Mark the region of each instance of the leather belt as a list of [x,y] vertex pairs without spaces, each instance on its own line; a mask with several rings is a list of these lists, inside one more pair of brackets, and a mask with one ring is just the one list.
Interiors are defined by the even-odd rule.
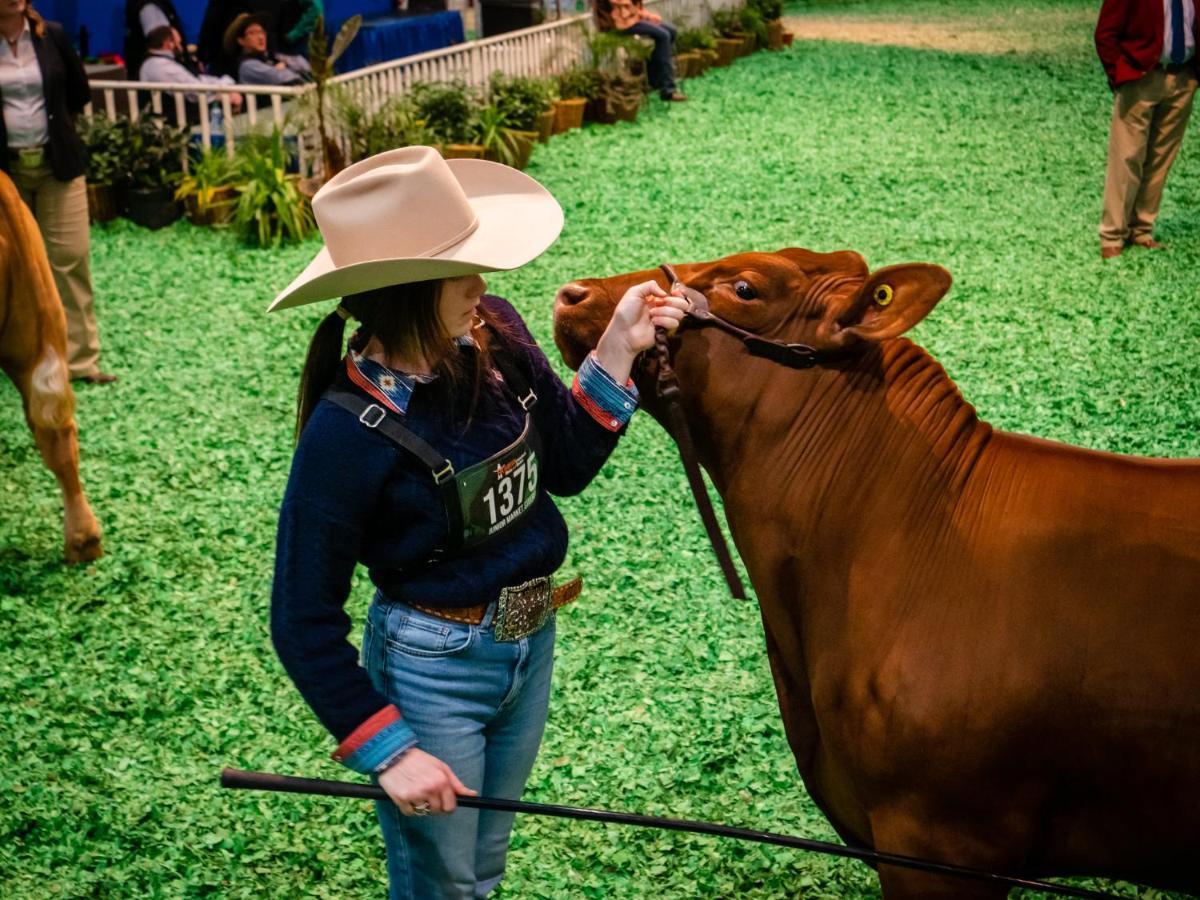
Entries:
[[[480,625],[492,604],[481,604],[474,606],[449,608],[428,606],[416,603],[408,602],[406,605],[437,618],[460,623],[474,625]],[[580,596],[582,589],[582,578],[578,578],[554,587],[550,593],[550,599],[547,611],[555,610],[571,603]]]

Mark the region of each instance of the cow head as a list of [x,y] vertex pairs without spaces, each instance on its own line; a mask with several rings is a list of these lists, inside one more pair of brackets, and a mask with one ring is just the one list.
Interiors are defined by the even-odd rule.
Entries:
[[[898,336],[917,324],[946,293],[952,280],[948,272],[939,266],[918,263],[889,266],[870,273],[861,255],[851,251],[821,253],[792,248],[770,253],[741,253],[710,262],[674,266],[681,281],[707,295],[712,313],[761,337],[784,342],[806,344],[820,350],[848,350]],[[576,281],[559,288],[555,303],[555,341],[567,364],[576,369],[597,343],[623,293],[634,284],[653,278],[666,287],[666,277],[658,269]],[[691,332],[684,328],[677,341],[685,347]]]

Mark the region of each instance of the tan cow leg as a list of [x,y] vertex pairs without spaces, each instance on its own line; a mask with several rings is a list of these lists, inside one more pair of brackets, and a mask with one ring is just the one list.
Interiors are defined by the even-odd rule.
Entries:
[[26,378],[17,379],[27,418],[39,450],[47,467],[55,476],[62,491],[65,510],[64,539],[64,557],[69,564],[94,560],[102,555],[101,530],[83,491],[79,475],[77,432],[73,417],[74,399],[69,384],[65,362],[54,349],[46,348],[41,359]]

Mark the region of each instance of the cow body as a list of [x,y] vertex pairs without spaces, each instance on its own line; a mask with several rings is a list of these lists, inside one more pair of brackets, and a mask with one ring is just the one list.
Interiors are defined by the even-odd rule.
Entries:
[[[763,337],[809,344],[834,354],[833,362],[800,372],[748,356],[739,339],[713,329],[685,331],[672,343],[683,402],[701,460],[723,499],[730,530],[759,598],[772,670],[789,743],[810,793],[848,843],[960,864],[1030,874],[1098,874],[1194,891],[1200,887],[1190,856],[1200,839],[1200,481],[1200,462],[1128,458],[997,431],[978,419],[936,360],[897,333],[918,322],[950,285],[937,267],[895,267],[871,275],[857,255],[779,251],[678,268],[682,279],[708,295],[714,312]],[[559,292],[555,339],[572,365],[593,345],[623,290],[653,272],[573,283]],[[884,867],[880,873],[885,896],[998,896],[1004,890]],[[884,308],[863,300],[885,283],[894,293]],[[754,300],[740,300],[730,287],[752,281]],[[643,396],[653,397],[652,370],[641,374]]]
[[0,367],[17,387],[21,396],[26,418],[43,459],[62,489],[65,511],[64,555],[69,562],[89,561],[101,555],[101,531],[82,489],[78,469],[78,451],[74,409],[75,402],[66,364],[66,321],[37,224],[9,177],[0,171]]

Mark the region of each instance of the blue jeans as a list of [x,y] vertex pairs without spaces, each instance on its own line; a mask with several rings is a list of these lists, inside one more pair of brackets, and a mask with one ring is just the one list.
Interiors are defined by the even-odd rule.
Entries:
[[648,74],[650,85],[659,91],[662,97],[667,98],[676,91],[676,85],[673,66],[673,48],[677,33],[675,26],[665,21],[656,24],[643,20],[622,31],[625,35],[643,35],[654,39],[654,48],[648,66]]
[[[494,639],[490,612],[480,626],[455,623],[427,615],[404,605],[382,602],[378,594],[368,614],[363,646],[364,664],[376,688],[396,704],[417,735],[420,748],[445,762],[465,785],[489,797],[518,799],[537,755],[547,716],[555,634],[553,617],[539,632],[519,641],[500,643]],[[514,814],[458,808],[453,814],[406,818],[392,802],[376,804],[386,846],[391,900],[470,900],[486,896],[502,879]]]

